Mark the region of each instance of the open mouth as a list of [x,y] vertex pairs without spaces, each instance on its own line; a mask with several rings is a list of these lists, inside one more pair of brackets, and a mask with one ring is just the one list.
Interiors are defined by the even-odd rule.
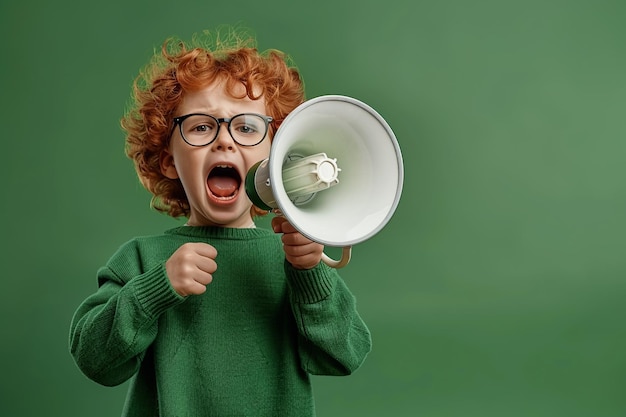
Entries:
[[241,177],[238,171],[233,167],[229,165],[218,165],[212,169],[208,176],[207,185],[212,197],[221,202],[226,202],[235,199],[238,194],[241,183]]

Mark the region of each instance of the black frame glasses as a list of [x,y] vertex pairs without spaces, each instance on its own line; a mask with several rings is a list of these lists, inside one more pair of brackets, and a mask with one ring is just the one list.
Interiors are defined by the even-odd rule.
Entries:
[[[172,135],[177,125],[184,141],[191,146],[198,147],[206,146],[214,142],[219,134],[222,123],[227,123],[227,129],[232,139],[240,146],[249,147],[259,145],[265,138],[269,130],[269,124],[273,121],[272,117],[254,113],[244,113],[238,114],[230,118],[217,118],[211,115],[200,113],[193,113],[173,118],[174,124],[172,131]],[[183,126],[186,120],[191,121],[193,116],[203,117],[207,120],[211,120],[215,122],[214,126],[207,126],[206,122],[205,124],[192,125],[189,131],[192,132],[194,128],[200,133],[198,137],[204,139],[199,142],[198,138],[192,140],[187,138]],[[236,128],[253,129],[250,131],[246,130],[233,134],[232,127],[232,121],[239,121],[243,123]],[[252,121],[262,122],[264,129],[263,134],[259,136],[259,130],[256,123],[248,123],[246,118],[252,118]],[[200,130],[201,128],[205,129],[209,128],[214,129],[214,134],[210,135],[208,130]],[[247,137],[253,140],[250,142],[244,142]]]

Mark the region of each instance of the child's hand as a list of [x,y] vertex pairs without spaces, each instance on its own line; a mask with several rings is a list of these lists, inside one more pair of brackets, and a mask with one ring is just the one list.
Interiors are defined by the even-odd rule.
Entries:
[[217,253],[216,249],[209,244],[198,242],[187,243],[178,248],[165,263],[166,271],[171,284],[175,291],[181,296],[196,295],[203,294],[206,290],[206,286],[212,282],[212,274],[216,271],[217,267],[215,260]]
[[285,217],[281,216],[277,216],[272,219],[272,227],[275,233],[283,233],[282,239],[284,252],[287,260],[295,269],[310,269],[316,266],[321,260],[324,248],[324,246],[309,239],[301,234],[289,223]]

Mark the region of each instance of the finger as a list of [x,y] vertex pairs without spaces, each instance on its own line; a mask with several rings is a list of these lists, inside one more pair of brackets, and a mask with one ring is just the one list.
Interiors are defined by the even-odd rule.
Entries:
[[196,281],[191,281],[184,289],[182,294],[180,294],[184,296],[193,295],[200,295],[205,293],[207,289],[208,284],[204,284]]
[[314,242],[305,236],[298,232],[292,232],[290,233],[285,233],[281,238],[284,245],[289,245],[293,246],[306,245]]
[[293,233],[297,233],[298,231],[290,222],[285,219],[285,221],[281,224],[282,228],[282,232],[286,234]]
[[285,254],[292,256],[305,256],[311,254],[321,254],[323,251],[323,246],[319,244],[313,242],[305,245],[285,245],[284,250]]
[[212,281],[213,280],[213,276],[211,273],[201,272],[200,271],[194,275],[193,280],[197,283],[202,285],[205,286],[209,285]]
[[213,274],[217,269],[217,264],[213,258],[199,256],[196,262],[196,266],[200,272],[204,273]]
[[272,219],[271,223],[273,231],[277,233],[281,233],[283,232],[282,228],[284,223],[288,223],[286,218],[282,216],[276,216]]
[[177,281],[174,287],[177,293],[184,297],[191,295],[197,295],[205,293],[208,285],[212,280],[212,276],[209,274],[197,272],[192,276],[188,278],[181,281]]
[[217,250],[212,245],[202,242],[193,242],[188,244],[193,249],[195,253],[204,257],[212,259],[215,259],[217,255]]
[[312,253],[301,256],[292,256],[286,253],[286,258],[288,262],[292,264],[295,268],[300,269],[309,269],[314,267],[320,263],[321,259],[321,254],[315,253]]

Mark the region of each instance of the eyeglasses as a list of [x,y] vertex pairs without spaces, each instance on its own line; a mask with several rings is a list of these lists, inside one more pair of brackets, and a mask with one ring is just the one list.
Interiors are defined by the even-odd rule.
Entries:
[[231,118],[216,118],[210,115],[195,113],[173,118],[174,126],[172,132],[178,124],[182,139],[191,146],[200,147],[208,145],[214,141],[217,137],[222,123],[228,123],[227,130],[235,142],[239,145],[248,147],[257,145],[263,141],[267,134],[269,124],[273,119],[270,117],[252,113],[247,113],[235,115]]

